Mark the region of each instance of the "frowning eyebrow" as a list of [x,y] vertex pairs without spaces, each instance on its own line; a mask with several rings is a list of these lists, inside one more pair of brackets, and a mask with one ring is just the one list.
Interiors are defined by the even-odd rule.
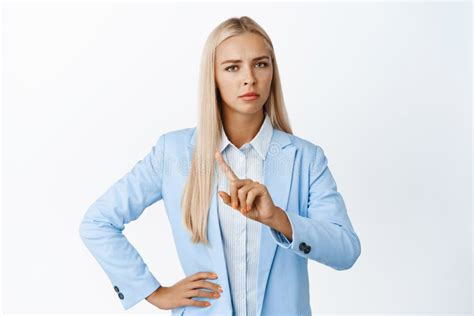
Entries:
[[[221,63],[221,65],[227,63],[239,63],[243,61],[240,60],[226,60]],[[265,54],[264,56],[260,56],[253,59],[251,60],[254,61],[262,59],[271,59],[267,56]]]

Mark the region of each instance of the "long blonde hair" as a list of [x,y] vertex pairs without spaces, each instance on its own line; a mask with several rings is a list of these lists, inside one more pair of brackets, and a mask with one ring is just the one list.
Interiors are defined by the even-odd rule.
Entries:
[[227,38],[247,32],[256,33],[263,37],[270,50],[273,67],[273,75],[270,94],[264,106],[264,111],[268,114],[274,128],[281,130],[287,133],[292,133],[283,97],[279,73],[272,43],[266,32],[253,20],[246,16],[230,18],[218,25],[210,34],[205,43],[201,58],[199,88],[198,93],[199,115],[196,130],[196,142],[192,157],[189,176],[185,186],[181,201],[181,205],[183,212],[183,220],[186,227],[192,234],[192,242],[208,244],[207,233],[207,223],[213,185],[216,180],[214,176],[215,161],[214,154],[220,144],[222,123],[221,116],[221,102],[215,79],[215,57],[216,47]]

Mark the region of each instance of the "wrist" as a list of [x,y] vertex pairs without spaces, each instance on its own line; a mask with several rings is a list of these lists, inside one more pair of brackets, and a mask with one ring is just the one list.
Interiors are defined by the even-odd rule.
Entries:
[[151,294],[146,297],[146,300],[150,302],[154,300],[159,294],[158,291],[162,291],[164,288],[164,287],[160,285],[157,289],[154,290]]
[[266,220],[264,224],[273,228],[276,228],[281,219],[281,216],[284,211],[279,207],[275,205],[274,210],[272,213],[273,215],[269,218]]
[[281,233],[282,234],[291,242],[293,238],[293,233],[291,224],[289,219],[285,211],[279,207],[275,207],[275,211],[272,213],[274,214],[268,221],[267,225],[273,229]]

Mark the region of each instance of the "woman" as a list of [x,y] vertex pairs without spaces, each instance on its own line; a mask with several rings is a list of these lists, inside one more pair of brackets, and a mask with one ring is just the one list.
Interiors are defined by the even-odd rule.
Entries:
[[[284,103],[277,65],[272,43],[265,31],[253,20],[246,16],[226,20],[213,30],[208,38],[202,55],[199,102],[200,108],[197,127],[171,131],[160,136],[152,150],[95,202],[86,212],[80,226],[80,236],[108,276],[124,308],[128,309],[144,299],[161,309],[171,309],[173,315],[311,315],[307,261],[312,259],[337,270],[350,269],[360,255],[361,245],[347,214],[345,204],[328,167],[328,162],[321,147],[292,134]],[[146,208],[162,198],[164,202],[181,264],[187,277],[171,286],[164,286],[152,275],[142,258],[122,233],[125,224],[138,218]]]

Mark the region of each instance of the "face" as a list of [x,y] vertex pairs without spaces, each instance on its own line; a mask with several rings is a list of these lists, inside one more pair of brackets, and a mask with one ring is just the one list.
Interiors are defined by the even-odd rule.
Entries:
[[[230,110],[244,114],[252,114],[261,110],[269,95],[273,73],[273,67],[269,48],[261,36],[253,33],[246,33],[228,38],[219,45],[216,49],[215,76],[216,80],[216,84],[222,100],[222,106]],[[253,99],[241,97],[244,94],[250,92],[256,92],[259,96]]]

